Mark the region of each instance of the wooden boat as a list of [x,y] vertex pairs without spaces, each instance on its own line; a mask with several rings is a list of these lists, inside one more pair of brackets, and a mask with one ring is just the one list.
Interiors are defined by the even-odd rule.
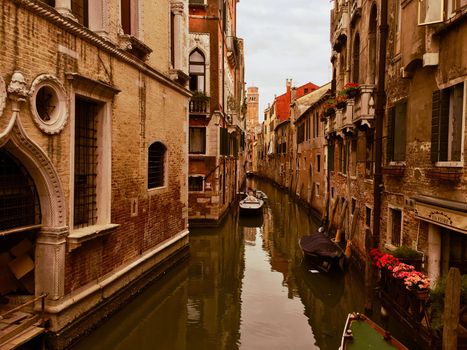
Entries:
[[409,349],[392,336],[389,332],[378,325],[363,314],[355,313],[350,313],[347,318],[342,337],[341,345],[339,350],[366,349],[376,349],[380,350],[391,349],[396,349],[407,350]]
[[255,215],[262,214],[262,209],[264,202],[264,201],[252,195],[247,195],[246,197],[239,202],[240,214],[251,215]]
[[255,196],[259,199],[260,199],[264,201],[267,201],[268,200],[268,196],[263,191],[257,190],[256,189]]
[[303,252],[305,257],[306,257],[312,262],[321,270],[328,273],[333,267],[338,267],[342,270],[344,270],[345,255],[341,248],[333,242],[324,234],[320,228],[313,234],[301,237],[299,241],[299,245]]

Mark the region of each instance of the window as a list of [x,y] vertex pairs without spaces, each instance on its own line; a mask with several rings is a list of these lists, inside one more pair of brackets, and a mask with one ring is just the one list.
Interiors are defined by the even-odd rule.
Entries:
[[220,151],[220,155],[224,155],[226,156],[230,155],[229,142],[229,138],[228,129],[226,128],[222,128],[221,126],[220,131],[220,145],[219,143]]
[[435,23],[443,21],[443,0],[418,0],[418,23],[419,25]]
[[390,221],[391,243],[392,244],[396,246],[400,246],[401,244],[401,240],[402,218],[402,211],[397,209],[389,208]]
[[374,142],[373,137],[373,132],[368,132],[366,136],[366,143],[365,164],[365,175],[367,178],[373,176],[373,167],[374,169],[373,160],[373,146]]
[[317,170],[318,174],[320,172],[321,164],[321,157],[318,153],[317,158],[317,162],[316,160],[317,164]]
[[360,40],[359,33],[356,33],[354,38],[353,53],[352,77],[353,82],[359,82],[359,68],[360,48]]
[[13,229],[38,224],[40,223],[40,209],[39,198],[33,181],[26,170],[16,158],[3,148],[0,148],[0,231]]
[[365,225],[368,227],[371,227],[371,219],[372,209],[369,207],[368,206],[364,207],[366,208]]
[[90,226],[97,223],[97,199],[98,145],[98,114],[100,106],[97,103],[79,98],[77,98],[75,108],[75,143],[74,166],[74,227],[78,228]]
[[405,124],[406,116],[406,102],[400,102],[393,107],[389,109],[388,122],[387,150],[387,157],[388,161],[405,161],[406,132],[406,128]]
[[314,138],[318,138],[319,134],[319,126],[320,122],[319,120],[319,116],[317,112],[314,113],[313,124],[313,136]]
[[352,176],[356,176],[357,170],[357,139],[352,139],[351,142],[350,161],[350,173]]
[[206,128],[204,127],[190,127],[189,130],[189,153],[194,154],[205,154],[206,150]]
[[448,18],[453,17],[456,13],[458,11],[465,6],[467,6],[467,0],[446,0],[447,2],[447,14]]
[[203,188],[204,182],[204,177],[202,176],[189,176],[189,191],[192,192],[201,192],[205,189]]
[[452,87],[434,92],[432,98],[432,124],[431,147],[431,160],[434,162],[444,162],[442,161],[458,162],[462,161],[462,143],[464,100],[464,83],[460,83]]
[[400,5],[401,0],[396,0],[394,5],[395,7],[395,38],[394,55],[396,55],[400,53],[400,46],[401,26],[401,3]]
[[189,58],[189,62],[190,90],[195,91],[205,92],[205,58],[203,54],[197,49],[190,54]]
[[138,34],[138,0],[121,0],[121,23],[124,34],[131,35],[137,38]]
[[72,0],[71,3],[72,12],[75,17],[78,21],[81,24],[86,27],[89,27],[89,17],[88,0]]
[[356,200],[357,199],[353,198],[351,200],[351,214],[353,215],[355,213],[356,205]]
[[320,187],[319,183],[315,183],[316,191],[316,197],[319,197],[320,195]]
[[334,171],[334,144],[332,143],[328,145],[328,167],[329,171]]
[[155,142],[149,146],[148,159],[148,189],[150,189],[164,186],[165,178],[165,160],[166,148],[163,144],[159,142]]
[[172,67],[175,68],[175,47],[176,43],[175,36],[175,13],[171,11],[170,14],[170,58]]
[[298,125],[297,130],[297,144],[300,144],[304,142],[305,136],[305,125],[302,123]]

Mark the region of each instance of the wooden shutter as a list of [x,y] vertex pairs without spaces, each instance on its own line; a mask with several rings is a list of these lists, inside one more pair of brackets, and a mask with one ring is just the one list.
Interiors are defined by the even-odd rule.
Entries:
[[394,126],[396,110],[395,107],[393,107],[389,109],[388,113],[387,140],[387,147],[386,151],[387,155],[387,162],[393,161],[394,157]]
[[431,143],[431,162],[438,162],[439,142],[439,135],[440,129],[439,125],[440,121],[440,107],[441,91],[433,91],[432,98],[432,120]]
[[450,89],[446,89],[441,91],[440,100],[440,114],[439,126],[440,124],[439,133],[439,161],[447,161],[451,159],[448,155],[449,131],[449,111]]

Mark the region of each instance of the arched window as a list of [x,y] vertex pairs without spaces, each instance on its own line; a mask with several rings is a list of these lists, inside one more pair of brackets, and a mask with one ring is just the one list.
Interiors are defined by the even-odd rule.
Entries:
[[190,86],[190,91],[196,91],[205,92],[205,58],[203,54],[196,48],[189,56],[189,64]]
[[358,83],[359,81],[359,69],[360,45],[360,38],[359,33],[356,33],[354,39],[352,57],[353,57],[352,72],[352,81]]
[[0,149],[0,231],[9,230],[21,227],[40,224],[40,207],[37,192],[33,181],[26,170],[17,159],[12,156],[9,152],[4,149]]
[[148,153],[148,189],[164,186],[165,178],[165,158],[166,148],[161,142],[156,142],[150,145]]

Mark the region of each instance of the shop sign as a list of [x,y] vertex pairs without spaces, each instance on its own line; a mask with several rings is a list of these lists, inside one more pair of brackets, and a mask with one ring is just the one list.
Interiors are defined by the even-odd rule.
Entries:
[[462,233],[467,234],[467,214],[460,212],[444,208],[433,206],[423,203],[417,202],[415,208],[415,216],[419,219],[433,223]]

